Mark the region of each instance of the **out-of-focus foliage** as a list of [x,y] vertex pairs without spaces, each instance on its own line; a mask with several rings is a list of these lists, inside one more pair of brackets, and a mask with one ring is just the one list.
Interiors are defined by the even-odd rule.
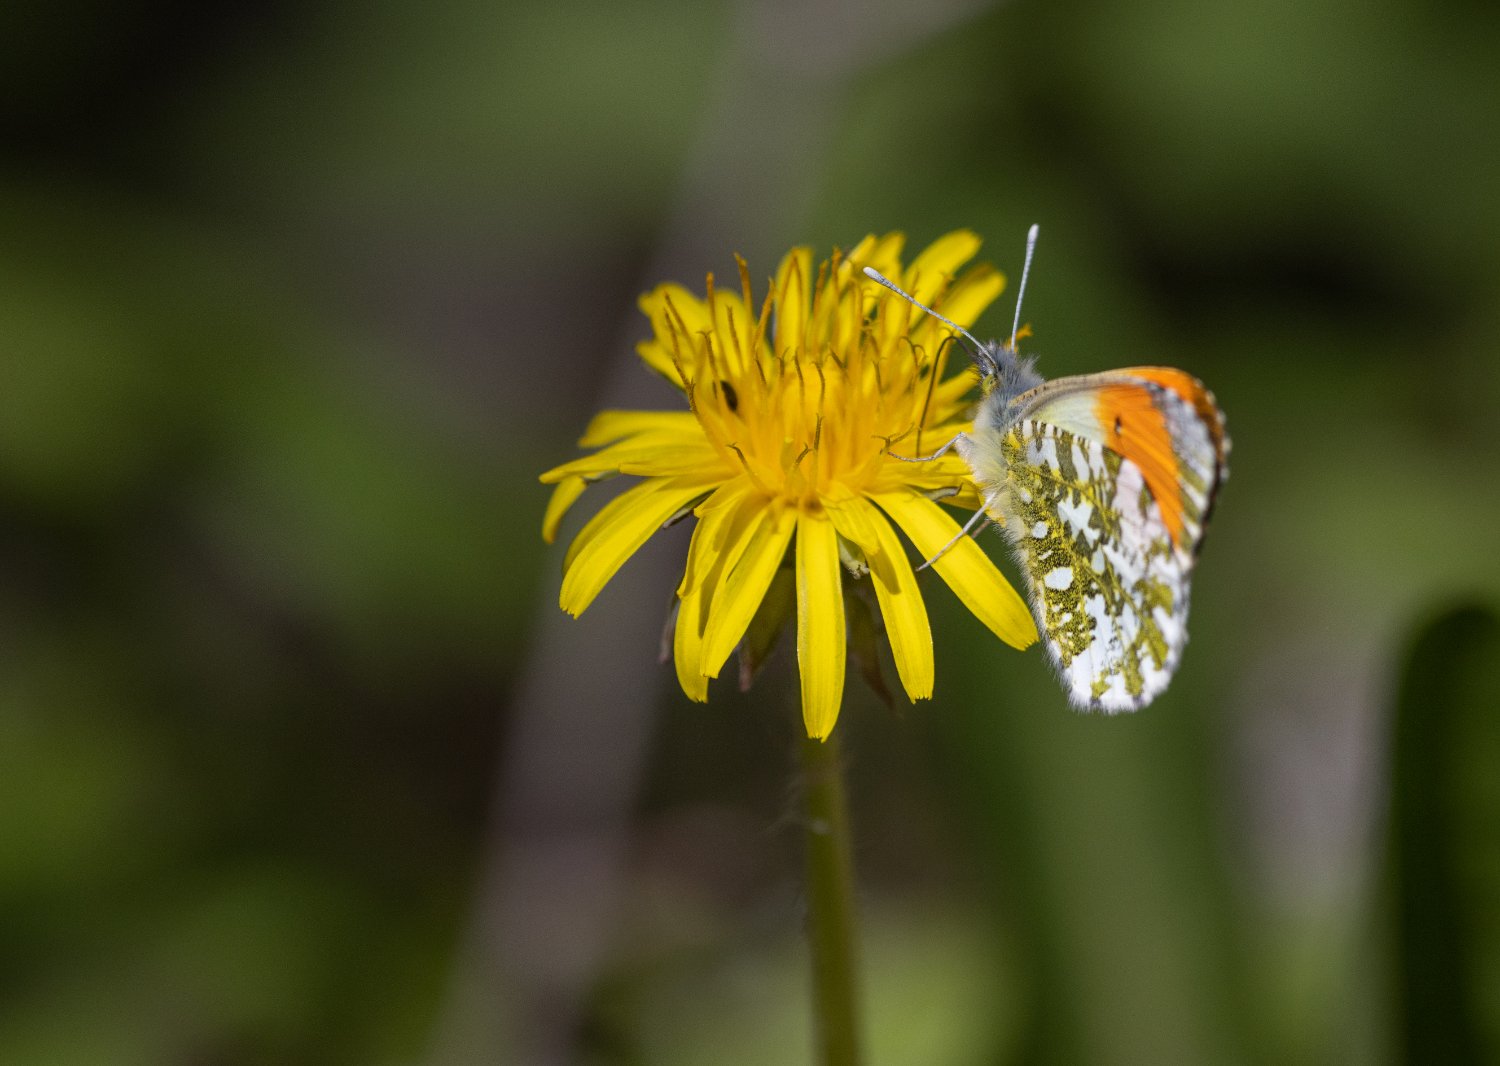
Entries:
[[1397,1036],[1406,1062],[1492,1062],[1500,1052],[1500,931],[1495,918],[1495,903],[1500,897],[1500,790],[1494,770],[1500,763],[1500,693],[1500,621],[1492,611],[1471,608],[1450,612],[1422,631],[1412,649],[1400,685],[1393,736],[1391,811],[1391,887],[1398,954],[1395,972]]
[[[764,277],[774,250],[904,228],[915,246],[960,225],[986,236],[986,256],[1013,273],[1028,223],[1043,227],[1026,313],[1047,375],[1147,362],[1182,366],[1211,384],[1227,413],[1236,450],[1195,584],[1191,643],[1172,691],[1139,716],[1107,720],[1070,713],[1040,657],[1002,648],[932,583],[938,698],[893,714],[853,684],[845,711],[876,1062],[1390,1062],[1400,1052],[1388,997],[1425,957],[1388,928],[1378,873],[1392,766],[1399,825],[1426,750],[1387,717],[1409,621],[1457,595],[1500,597],[1492,531],[1500,526],[1500,269],[1499,8],[1396,0],[1141,5],[1080,0],[845,12],[751,4],[547,4],[11,4],[0,15],[0,1062],[74,1064],[423,1062],[450,1014],[459,959],[483,936],[493,791],[512,781],[561,556],[540,543],[540,470],[563,459],[643,326],[633,301],[655,281],[732,277],[735,249]],[[795,721],[785,708],[785,646],[745,697],[726,674],[706,708],[684,706],[663,670],[650,756],[618,817],[612,882],[557,883],[535,935],[582,971],[551,1033],[584,1062],[786,1061],[806,1047],[794,829],[783,816]],[[1484,939],[1495,900],[1480,848],[1459,848],[1421,915]],[[671,578],[648,603],[602,601],[577,623],[579,672],[662,624]],[[1484,698],[1428,638],[1399,700],[1483,722]],[[1446,833],[1473,832],[1500,766],[1474,741],[1440,813]],[[1485,955],[1465,979],[1477,1039],[1492,1039],[1497,989]],[[503,828],[542,849],[579,847],[563,794],[558,821]],[[565,908],[590,892],[610,897],[602,941],[590,949]],[[634,376],[636,404],[671,404],[671,390]],[[494,1012],[553,1001],[540,980]],[[577,779],[603,778],[614,764],[580,762]],[[982,331],[1009,328],[1004,296]]]

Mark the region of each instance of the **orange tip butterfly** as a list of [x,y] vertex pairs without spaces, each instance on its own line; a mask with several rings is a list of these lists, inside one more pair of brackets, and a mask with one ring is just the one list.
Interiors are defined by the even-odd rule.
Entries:
[[1169,685],[1185,644],[1191,576],[1219,487],[1227,475],[1228,439],[1223,415],[1210,391],[1185,371],[1159,367],[1136,367],[1045,381],[1016,347],[1021,305],[1039,229],[1031,226],[1010,342],[980,342],[958,325],[919,302],[868,266],[863,272],[952,328],[966,341],[981,377],[982,395],[971,432],[962,433],[931,455],[910,459],[927,462],[955,447],[970,467],[984,505],[958,535],[963,537],[983,518],[1001,525],[1025,578],[1031,607],[1063,686],[1074,706],[1112,713],[1143,708]]

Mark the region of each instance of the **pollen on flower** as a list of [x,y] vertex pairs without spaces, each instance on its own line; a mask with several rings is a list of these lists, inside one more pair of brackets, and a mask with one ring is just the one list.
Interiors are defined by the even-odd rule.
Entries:
[[[844,557],[855,557],[874,588],[897,671],[911,699],[930,697],[934,682],[929,622],[899,528],[923,558],[930,556],[959,530],[955,519],[934,501],[978,504],[966,467],[956,454],[918,464],[897,459],[905,442],[946,441],[968,425],[967,406],[975,379],[966,367],[949,374],[948,329],[883,294],[860,270],[872,265],[965,327],[1000,293],[1004,278],[985,265],[961,269],[978,249],[978,238],[961,231],[938,240],[903,268],[901,234],[872,237],[816,266],[806,247],[787,253],[757,306],[746,262],[737,258],[739,291],[721,289],[709,274],[702,298],[670,282],[640,298],[653,333],[636,348],[643,361],[683,393],[686,411],[603,411],[579,443],[599,451],[549,471],[541,480],[558,485],[543,530],[553,531],[584,485],[620,473],[643,478],[584,525],[566,556],[561,606],[581,614],[622,563],[671,515],[687,506],[698,519],[679,589],[672,649],[679,681],[689,697],[701,700],[752,622],[784,564],[795,573],[797,646],[804,718],[810,737],[827,737],[841,706],[846,653]],[[965,540],[934,566],[976,615],[1005,641],[1021,648],[1036,638],[1029,610],[977,546]]]

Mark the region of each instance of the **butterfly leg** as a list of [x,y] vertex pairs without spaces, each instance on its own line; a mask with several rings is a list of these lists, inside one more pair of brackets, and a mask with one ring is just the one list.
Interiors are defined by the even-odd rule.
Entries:
[[993,504],[995,497],[991,496],[985,499],[984,505],[973,515],[959,532],[936,553],[917,568],[917,573],[930,567],[964,537],[974,531],[977,525],[980,529],[991,520],[988,514],[988,508]]
[[964,438],[964,434],[960,433],[950,440],[935,452],[929,455],[920,457],[910,457],[898,455],[891,452],[887,452],[891,457],[904,462],[916,463],[933,461],[941,457],[957,445],[960,440]]

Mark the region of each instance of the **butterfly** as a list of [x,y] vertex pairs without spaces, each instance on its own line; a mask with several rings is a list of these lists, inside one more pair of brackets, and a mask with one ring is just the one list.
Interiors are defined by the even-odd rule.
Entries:
[[[1191,578],[1219,489],[1226,476],[1229,444],[1224,417],[1212,393],[1189,373],[1164,367],[1136,367],[1045,381],[1016,346],[1021,298],[1010,343],[980,342],[959,326],[909,296],[871,268],[864,272],[954,329],[969,342],[983,389],[972,430],[957,436],[923,462],[955,448],[969,466],[984,503],[954,542],[983,518],[1000,525],[1025,576],[1030,607],[1067,696],[1076,707],[1113,713],[1143,708],[1168,687],[1185,645]],[[1038,230],[1031,227],[1020,291],[1024,295]]]

